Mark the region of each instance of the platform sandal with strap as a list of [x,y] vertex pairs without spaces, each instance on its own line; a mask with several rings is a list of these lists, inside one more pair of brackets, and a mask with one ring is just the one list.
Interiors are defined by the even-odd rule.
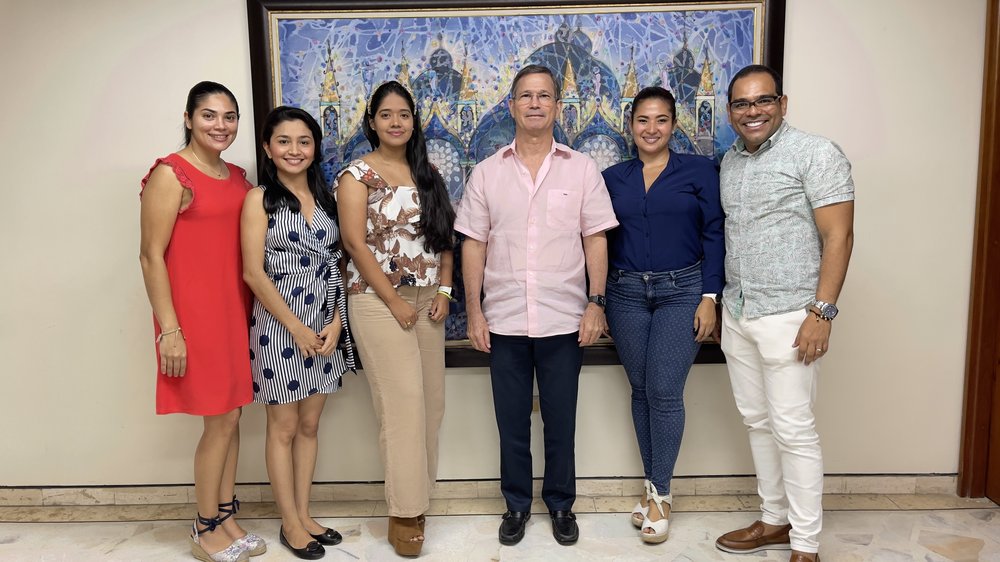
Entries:
[[[234,544],[240,545],[242,549],[246,550],[250,556],[258,556],[264,554],[267,550],[266,542],[260,537],[253,533],[247,532],[244,536],[236,540]],[[218,507],[220,515],[224,514],[219,520],[220,524],[227,519],[235,514],[239,511],[240,503],[235,494],[231,502],[221,503]]]
[[648,503],[650,496],[649,497],[650,481],[645,479],[643,482],[643,495],[647,502],[646,506],[642,505],[641,501],[636,504],[631,513],[631,521],[634,527],[641,529],[644,521],[648,512]]
[[[191,553],[195,558],[204,562],[245,562],[250,559],[248,553],[236,541],[221,551],[211,554],[208,553],[201,544],[200,537],[203,534],[215,532],[221,522],[218,516],[211,518],[207,518],[203,517],[198,514],[196,523],[192,527],[192,534],[190,538],[191,544]],[[200,525],[202,529],[198,528]]]
[[[669,507],[672,503],[672,497],[669,493],[663,496],[660,496],[654,485],[650,482],[650,488],[649,511],[643,522],[640,532],[640,536],[643,542],[655,544],[661,543],[667,540],[669,527],[669,513],[664,507],[664,503]],[[661,518],[656,521],[651,521],[648,516],[655,507]],[[646,533],[647,529],[653,530],[653,533]]]
[[424,540],[420,538],[423,534],[420,528],[420,524],[417,517],[407,518],[394,517],[390,516],[387,536],[388,540],[398,555],[414,557],[419,555],[423,546]]

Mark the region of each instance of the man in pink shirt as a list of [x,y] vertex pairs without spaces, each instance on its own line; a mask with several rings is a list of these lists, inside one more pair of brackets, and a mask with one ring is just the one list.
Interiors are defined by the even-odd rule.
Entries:
[[454,229],[466,235],[462,255],[469,337],[474,348],[489,353],[493,394],[501,448],[501,490],[508,506],[499,530],[500,543],[513,545],[523,538],[532,500],[530,432],[534,380],[536,373],[544,429],[545,463],[542,498],[550,512],[554,537],[561,544],[575,544],[579,534],[572,508],[575,498],[575,427],[577,396],[583,346],[590,345],[608,329],[603,309],[608,256],[605,231],[618,225],[600,170],[591,158],[554,141],[554,123],[563,108],[555,78],[548,68],[532,64],[518,71],[511,88],[509,109],[516,125],[514,142],[476,166],[468,180]]

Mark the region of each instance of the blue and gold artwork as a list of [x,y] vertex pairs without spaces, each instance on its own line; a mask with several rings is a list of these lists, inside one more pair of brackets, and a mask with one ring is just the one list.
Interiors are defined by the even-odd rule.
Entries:
[[[629,124],[632,98],[645,86],[664,86],[677,97],[677,126],[671,144],[672,150],[719,158],[736,138],[728,124],[726,87],[731,76],[745,65],[761,61],[762,7],[753,3],[701,3],[579,8],[432,10],[391,13],[339,12],[273,14],[270,20],[275,98],[283,104],[299,106],[316,116],[324,129],[324,169],[330,178],[346,163],[371,151],[360,127],[365,105],[374,87],[387,80],[398,80],[414,93],[426,134],[430,159],[443,174],[453,199],[461,199],[465,178],[475,164],[511,142],[515,127],[507,107],[509,87],[516,70],[530,63],[550,67],[560,84],[563,109],[556,125],[556,140],[593,157],[602,169],[631,157],[634,149]],[[465,338],[464,313],[455,309],[447,324],[448,339]]]

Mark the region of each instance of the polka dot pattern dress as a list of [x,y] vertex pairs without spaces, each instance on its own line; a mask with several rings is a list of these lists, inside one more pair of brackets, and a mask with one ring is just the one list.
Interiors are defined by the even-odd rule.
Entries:
[[303,358],[290,332],[273,317],[260,302],[255,300],[250,321],[250,358],[255,402],[272,405],[295,402],[314,394],[335,392],[340,386],[343,373],[355,369],[354,351],[347,324],[346,294],[338,264],[343,252],[338,248],[339,232],[337,224],[321,207],[316,206],[311,226],[301,213],[283,207],[269,216],[265,244],[265,270],[293,313],[317,334],[332,321],[341,322],[341,339],[332,355]]

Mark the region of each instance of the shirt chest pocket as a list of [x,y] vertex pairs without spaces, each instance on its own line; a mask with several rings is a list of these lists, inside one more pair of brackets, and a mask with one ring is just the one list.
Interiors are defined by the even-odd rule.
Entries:
[[581,221],[582,192],[558,189],[547,192],[546,226],[559,230],[579,230]]

